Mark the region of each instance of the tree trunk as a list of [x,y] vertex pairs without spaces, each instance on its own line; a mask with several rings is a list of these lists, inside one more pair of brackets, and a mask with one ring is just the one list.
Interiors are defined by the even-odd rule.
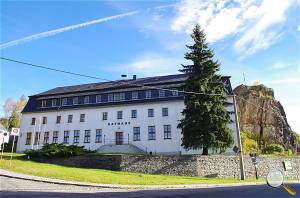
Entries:
[[202,155],[208,155],[208,147],[203,147],[203,150]]

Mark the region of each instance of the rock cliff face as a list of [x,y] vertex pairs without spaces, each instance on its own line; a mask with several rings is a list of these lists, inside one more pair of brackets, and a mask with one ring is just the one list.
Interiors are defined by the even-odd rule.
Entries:
[[236,97],[239,119],[240,127],[241,131],[248,133],[250,137],[259,141],[261,146],[268,144],[275,143],[284,145],[286,149],[295,149],[296,139],[294,132],[291,129],[287,121],[285,112],[282,106],[279,101],[274,98],[274,90],[263,85],[248,86],[242,85],[238,85],[234,90]]

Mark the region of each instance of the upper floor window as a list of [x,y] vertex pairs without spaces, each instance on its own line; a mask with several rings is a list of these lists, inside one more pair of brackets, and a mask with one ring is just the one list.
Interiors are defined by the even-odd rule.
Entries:
[[44,139],[43,143],[46,144],[50,143],[49,142],[49,132],[44,132]]
[[117,111],[117,119],[122,119],[123,112],[121,111]]
[[42,119],[42,124],[47,124],[47,117],[45,115]]
[[62,101],[62,105],[65,106],[67,105],[67,98],[63,98]]
[[154,117],[154,109],[148,109],[148,117]]
[[80,114],[80,122],[85,122],[85,114]]
[[36,123],[36,118],[34,116],[31,121],[31,125],[35,125]]
[[140,141],[140,127],[133,127],[133,141]]
[[69,131],[64,131],[64,137],[63,142],[64,144],[68,144],[69,142]]
[[52,143],[55,143],[53,144],[58,143],[58,133],[60,132],[56,131],[53,131],[53,139]]
[[57,105],[57,99],[52,99],[51,104],[52,102],[52,107],[56,107]]
[[57,124],[61,123],[61,116],[57,116],[56,118],[56,122]]
[[101,95],[96,95],[96,102],[99,103],[101,102]]
[[26,140],[25,145],[30,145],[32,140],[31,141],[32,135],[31,131],[30,133],[29,131],[26,135]]
[[108,112],[103,112],[102,115],[102,120],[107,120],[108,118]]
[[124,101],[125,99],[125,93],[120,93],[120,101]]
[[172,90],[172,96],[178,96],[178,91],[176,90]]
[[78,97],[73,97],[73,104],[76,105],[80,102],[78,102]]
[[159,90],[159,97],[165,97],[165,90]]
[[171,139],[171,125],[164,125],[164,139]]
[[96,133],[95,142],[97,143],[101,143],[102,141],[102,129],[96,129]]
[[72,123],[73,115],[68,115],[68,123]]
[[89,102],[89,96],[84,96],[84,104],[88,104]]
[[74,130],[74,134],[73,143],[79,143],[80,133],[80,131],[78,130]]
[[133,100],[138,99],[138,92],[132,92],[132,98]]
[[44,107],[48,106],[47,105],[47,101],[46,100],[42,100],[41,106]]
[[155,140],[156,138],[155,130],[155,126],[148,126],[148,140]]
[[114,99],[114,95],[112,94],[108,94],[108,102],[113,102]]
[[131,110],[131,118],[137,118],[137,110]]
[[84,143],[90,143],[90,130],[85,130],[84,139]]
[[162,116],[168,116],[168,108],[162,108]]
[[146,98],[151,98],[151,90],[146,90],[145,93]]

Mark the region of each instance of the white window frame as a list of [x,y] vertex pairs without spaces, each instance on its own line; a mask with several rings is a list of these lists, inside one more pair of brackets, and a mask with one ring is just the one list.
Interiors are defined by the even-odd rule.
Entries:
[[79,103],[79,98],[77,97],[73,97],[73,105],[78,105]]
[[67,102],[68,102],[67,98],[62,98],[62,106],[67,106],[68,105]]
[[89,104],[90,102],[90,97],[88,96],[84,96],[84,104]]
[[57,105],[57,99],[52,99],[51,102],[52,107],[56,107]]
[[146,90],[145,93],[145,97],[146,99],[150,99],[152,96],[152,91],[150,90]]
[[96,95],[96,103],[101,103],[101,95]]

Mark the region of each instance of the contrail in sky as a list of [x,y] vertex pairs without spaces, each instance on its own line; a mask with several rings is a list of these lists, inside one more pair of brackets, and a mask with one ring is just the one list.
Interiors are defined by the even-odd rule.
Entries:
[[91,25],[103,22],[120,18],[127,16],[134,15],[139,13],[139,11],[131,11],[133,12],[129,12],[117,15],[111,16],[89,21],[82,23],[69,26],[52,30],[36,34],[29,36],[16,40],[1,44],[0,45],[0,49],[8,48],[9,47],[14,46],[28,42],[45,37],[51,36],[64,32],[75,29]]

